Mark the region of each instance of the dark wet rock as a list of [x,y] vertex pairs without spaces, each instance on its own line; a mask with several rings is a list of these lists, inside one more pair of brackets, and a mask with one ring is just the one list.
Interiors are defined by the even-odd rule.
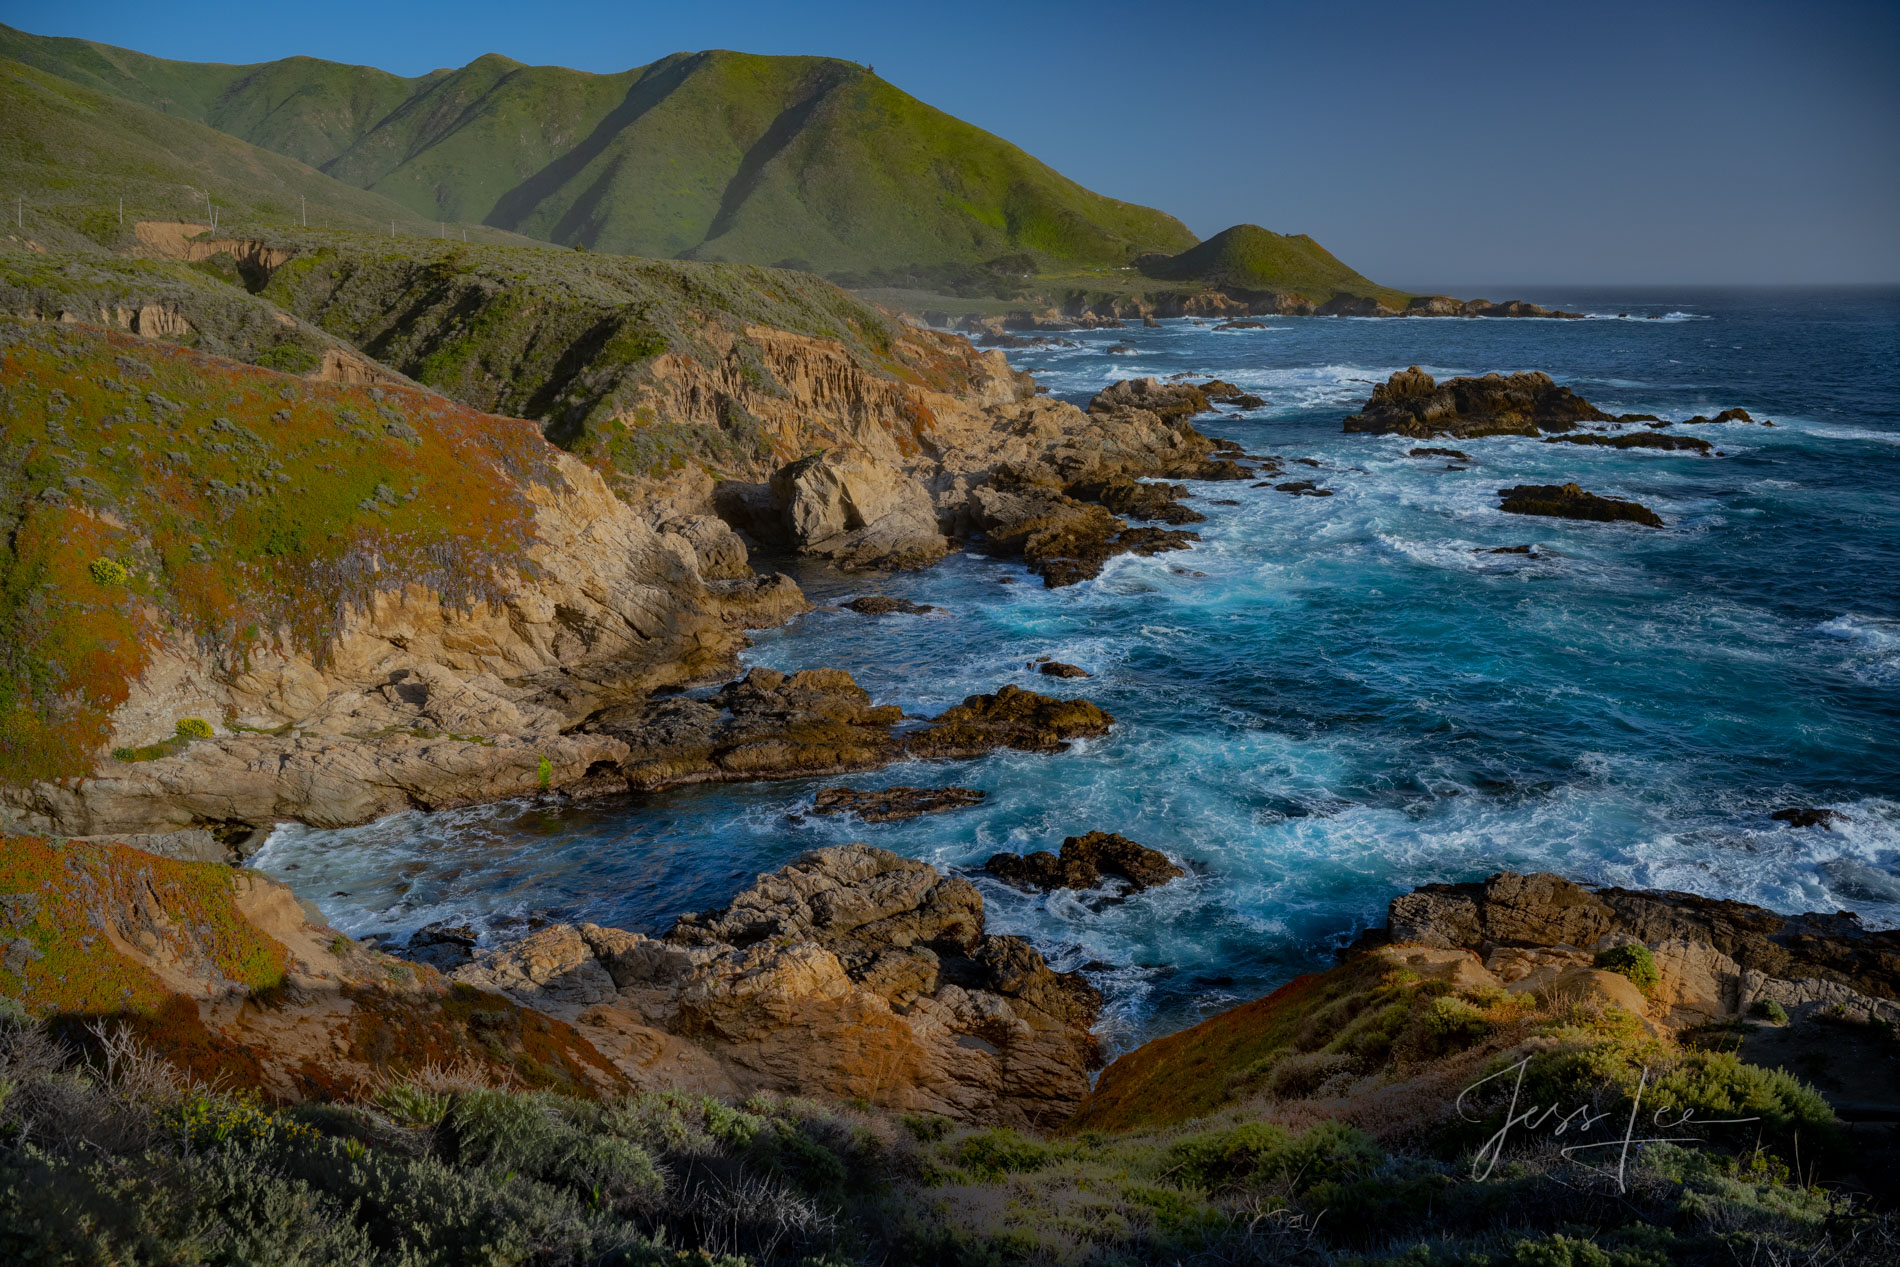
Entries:
[[1704,454],[1712,452],[1713,446],[1708,442],[1695,437],[1664,434],[1652,431],[1615,435],[1592,432],[1584,432],[1546,438],[1544,443],[1551,444],[1564,443],[1612,448],[1622,450],[1641,448],[1675,451],[1686,451]]
[[1654,423],[1663,421],[1654,414],[1632,414],[1618,415],[1615,420],[1622,423],[1633,423],[1637,422]]
[[1143,326],[1147,328],[1160,328],[1160,322],[1152,316],[1144,316],[1142,320]]
[[915,603],[907,599],[877,595],[859,597],[841,605],[860,614],[875,616],[890,614],[924,614],[939,610],[932,605]]
[[1237,385],[1220,380],[1210,380],[1199,385],[1202,392],[1213,402],[1232,406],[1242,411],[1261,408],[1267,403],[1264,398],[1241,389]]
[[1536,546],[1529,544],[1522,545],[1498,547],[1486,549],[1480,548],[1473,551],[1475,553],[1523,555],[1535,556]]
[[617,738],[629,748],[618,769],[629,791],[646,792],[699,783],[784,779],[876,769],[907,757],[968,757],[1005,747],[1037,751],[1060,750],[1070,738],[1105,734],[1113,719],[1087,701],[1054,699],[1006,685],[995,695],[972,696],[923,727],[900,735],[895,729],[904,716],[896,705],[876,705],[845,671],[831,669],[805,670],[791,675],[758,667],[704,699],[685,696],[654,698],[602,712],[585,729]]
[[1439,456],[1455,459],[1460,462],[1469,463],[1474,460],[1467,454],[1457,449],[1433,447],[1416,447],[1408,451],[1408,456],[1419,458]]
[[1049,488],[1026,486],[1013,488],[992,487],[978,490],[977,498],[984,515],[982,523],[993,551],[1021,555],[1030,570],[1042,576],[1047,587],[1055,589],[1099,576],[1105,562],[1118,554],[1131,552],[1149,555],[1165,550],[1189,548],[1199,535],[1189,532],[1130,526],[1099,503],[1085,502]]
[[1206,516],[1181,504],[1179,499],[1189,495],[1185,486],[1168,483],[1144,483],[1125,476],[1117,476],[1106,480],[1086,482],[1069,486],[1068,494],[1081,500],[1097,502],[1115,514],[1133,518],[1179,525],[1204,521]]
[[1320,487],[1311,481],[1303,480],[1280,483],[1273,486],[1276,490],[1297,496],[1320,497],[1328,497],[1334,495],[1332,490]]
[[971,696],[934,719],[931,725],[905,737],[910,755],[931,758],[963,758],[1005,748],[1027,751],[1060,751],[1074,739],[1107,735],[1114,718],[1086,699],[1058,699],[1005,684],[995,694]]
[[1038,664],[1038,670],[1042,675],[1068,679],[1079,678],[1087,678],[1093,676],[1088,671],[1074,665],[1054,660],[1046,660]]
[[1135,355],[1137,350],[1134,346],[1126,343],[1117,343],[1111,345],[1104,350],[1107,355]]
[[1268,323],[1262,321],[1242,319],[1223,321],[1215,325],[1213,330],[1250,330],[1267,328]]
[[1502,500],[1500,509],[1507,513],[1534,515],[1600,522],[1630,521],[1655,528],[1664,527],[1662,519],[1651,510],[1637,502],[1606,498],[1583,490],[1575,482],[1558,486],[1521,485],[1497,491]]
[[1424,439],[1444,435],[1461,437],[1567,431],[1584,421],[1611,421],[1610,417],[1541,372],[1456,378],[1439,383],[1417,366],[1394,373],[1386,383],[1376,386],[1360,412],[1344,420],[1345,432],[1406,435]]
[[1836,822],[1844,818],[1837,811],[1815,807],[1791,807],[1773,812],[1772,818],[1796,828],[1817,828],[1832,831]]
[[890,788],[865,790],[841,787],[823,789],[815,794],[813,812],[820,815],[851,814],[868,823],[903,820],[978,804],[986,798],[986,792],[955,786],[931,788],[908,786],[894,786]]
[[1732,408],[1723,411],[1712,418],[1698,414],[1681,421],[1680,425],[1714,424],[1739,421],[1751,423],[1755,421],[1744,408]]
[[1229,499],[1216,499],[1210,504],[1221,506],[1238,506],[1242,504],[1240,501]]
[[470,961],[481,934],[473,926],[465,922],[443,920],[426,925],[411,935],[406,947],[399,952],[405,959],[428,964],[446,973]]
[[1084,890],[1098,887],[1106,876],[1122,876],[1135,892],[1156,887],[1187,873],[1161,852],[1139,844],[1119,834],[1091,831],[1087,835],[1065,838],[1057,855],[1041,850],[1026,855],[1000,854],[990,857],[984,870],[1016,888],[1045,892],[1060,888]]

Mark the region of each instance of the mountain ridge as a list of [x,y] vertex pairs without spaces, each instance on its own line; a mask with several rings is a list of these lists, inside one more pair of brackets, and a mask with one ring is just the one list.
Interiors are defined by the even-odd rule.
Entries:
[[524,64],[496,53],[415,78],[302,57],[245,65],[172,61],[82,40],[37,36],[0,26],[0,56],[213,128],[308,164],[347,184],[389,197],[425,219],[490,225],[557,242],[618,253],[799,266],[823,272],[982,262],[1025,250],[1045,261],[1092,266],[1121,266],[1142,252],[1179,252],[1195,237],[1172,215],[1091,192],[1003,139],[917,100],[853,62],[821,57],[772,57],[722,50],[671,54],[645,66],[605,75]]

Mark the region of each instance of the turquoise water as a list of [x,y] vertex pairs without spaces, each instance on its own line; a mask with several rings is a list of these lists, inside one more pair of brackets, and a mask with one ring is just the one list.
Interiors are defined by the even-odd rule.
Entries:
[[[1003,754],[972,762],[905,766],[851,779],[703,789],[558,810],[519,802],[330,831],[283,827],[258,859],[352,933],[397,933],[450,916],[488,925],[532,911],[658,932],[681,912],[717,904],[752,876],[813,845],[860,838],[948,867],[976,867],[994,851],[1054,848],[1063,836],[1101,827],[1163,849],[1193,868],[1190,878],[1122,902],[1022,895],[982,879],[993,928],[1031,936],[1060,967],[1085,967],[1110,996],[1109,1038],[1123,1045],[1270,989],[1381,919],[1388,898],[1422,881],[1474,879],[1504,866],[1737,898],[1781,909],[1849,909],[1883,925],[1900,920],[1900,292],[1544,292],[1534,300],[1602,315],[1589,322],[1271,318],[1265,330],[1222,332],[1188,322],[1072,336],[1082,347],[1018,354],[1057,395],[1080,402],[1115,377],[1213,373],[1268,398],[1264,409],[1199,422],[1335,492],[1320,500],[1235,484],[1193,485],[1203,541],[1192,552],[1114,560],[1098,582],[1050,592],[1015,564],[970,551],[926,573],[870,579],[799,569],[815,602],[879,591],[941,606],[933,615],[873,618],[824,609],[758,637],[751,664],[848,668],[876,697],[927,713],[1004,682],[1095,699],[1119,719],[1113,735],[1053,757]],[[1608,410],[1680,417],[1738,406],[1778,424],[1694,428],[1728,456],[1591,450],[1515,437],[1448,442],[1475,458],[1468,471],[1405,456],[1415,441],[1342,434],[1339,420],[1390,372],[1416,362],[1441,375],[1542,368]],[[990,793],[983,806],[894,825],[802,816],[815,786],[961,783]],[[1496,510],[1500,486],[1568,480],[1657,509],[1667,530],[1510,517]],[[1836,832],[1788,829],[1768,816],[1786,805],[1827,805],[1847,815]],[[1025,668],[1041,654],[1083,665],[1095,678],[1056,682]],[[1537,557],[1483,553],[1533,542]]]

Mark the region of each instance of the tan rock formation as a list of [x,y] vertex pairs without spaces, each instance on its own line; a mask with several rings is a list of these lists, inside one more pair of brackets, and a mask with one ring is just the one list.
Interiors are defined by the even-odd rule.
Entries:
[[1471,950],[1508,987],[1550,988],[1582,981],[1597,952],[1634,941],[1650,949],[1660,980],[1630,1009],[1675,1029],[1741,1018],[1758,999],[1776,1001],[1797,1017],[1823,1011],[1849,1018],[1900,1021],[1900,932],[1865,930],[1851,914],[1780,915],[1763,908],[1680,893],[1587,888],[1555,875],[1501,872],[1481,883],[1423,886],[1389,904],[1389,937],[1395,945]]
[[1099,1061],[1090,1029],[1101,997],[1075,974],[1055,974],[1022,939],[985,935],[981,898],[970,884],[884,850],[850,845],[814,851],[759,879],[723,910],[684,919],[662,940],[588,925],[554,927],[486,953],[453,974],[457,980],[571,1020],[638,1085],[857,1097],[884,1107],[940,1113],[960,1120],[1020,1126],[1059,1123],[1078,1104]]

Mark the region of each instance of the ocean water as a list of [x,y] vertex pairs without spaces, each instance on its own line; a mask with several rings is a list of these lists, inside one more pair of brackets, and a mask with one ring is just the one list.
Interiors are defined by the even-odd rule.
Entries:
[[[570,808],[511,803],[330,831],[281,827],[258,859],[350,933],[399,935],[438,918],[464,918],[494,930],[534,913],[657,932],[809,847],[860,838],[953,869],[1099,827],[1165,850],[1192,870],[1188,878],[1132,898],[1020,894],[980,877],[994,930],[1026,934],[1061,968],[1083,967],[1111,999],[1104,1034],[1121,1047],[1263,992],[1329,959],[1411,885],[1478,878],[1501,868],[1555,870],[1582,880],[1690,890],[1790,910],[1851,909],[1872,924],[1900,924],[1900,291],[1547,291],[1530,298],[1595,315],[1589,321],[1268,318],[1264,329],[1224,332],[1191,322],[1069,335],[1080,347],[1011,353],[1059,396],[1079,402],[1121,376],[1218,375],[1266,398],[1264,408],[1197,421],[1334,492],[1314,499],[1233,483],[1192,485],[1202,541],[1192,551],[1113,561],[1098,581],[1051,592],[1015,564],[970,551],[924,573],[877,579],[797,568],[819,610],[757,638],[750,664],[847,668],[879,699],[925,714],[1005,682],[1094,699],[1118,718],[1112,735],[1054,756],[1000,754],[972,762],[906,765],[850,779],[706,788]],[[1738,406],[1777,424],[1694,427],[1725,456],[1595,450],[1516,437],[1434,442],[1470,453],[1470,465],[1407,456],[1418,441],[1340,432],[1372,384],[1410,363],[1444,374],[1543,369],[1607,410],[1680,417]],[[965,784],[989,793],[982,806],[890,825],[806,815],[813,790],[828,784]],[[1650,505],[1665,530],[1502,515],[1497,488],[1564,481]],[[871,618],[821,605],[871,591],[938,605],[931,615]],[[1790,829],[1769,815],[1794,804],[1839,810],[1838,830]],[[1088,668],[1088,680],[1047,680],[1026,666],[1044,654]],[[1485,552],[1534,542],[1536,556]]]

